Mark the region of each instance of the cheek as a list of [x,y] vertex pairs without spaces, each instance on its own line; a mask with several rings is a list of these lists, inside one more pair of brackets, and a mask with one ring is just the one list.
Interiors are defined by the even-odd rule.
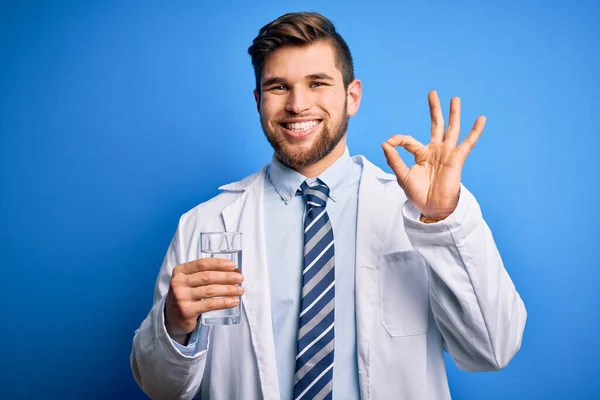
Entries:
[[286,96],[284,95],[276,95],[269,93],[264,93],[262,99],[262,103],[265,108],[273,109],[285,107]]
[[280,112],[281,108],[277,99],[273,99],[272,97],[266,97],[262,99],[261,108],[261,114],[263,119],[267,121],[271,120],[273,118]]
[[336,117],[342,114],[344,110],[345,104],[345,93],[343,92],[340,93],[336,92],[331,92],[321,97],[321,102],[322,106],[332,117]]

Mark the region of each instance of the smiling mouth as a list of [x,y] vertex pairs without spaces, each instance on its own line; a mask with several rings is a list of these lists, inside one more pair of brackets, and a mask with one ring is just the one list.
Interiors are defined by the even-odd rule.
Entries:
[[295,133],[301,133],[309,130],[313,128],[318,125],[321,121],[319,120],[312,120],[310,121],[297,122],[285,123],[281,123],[282,126],[288,130]]

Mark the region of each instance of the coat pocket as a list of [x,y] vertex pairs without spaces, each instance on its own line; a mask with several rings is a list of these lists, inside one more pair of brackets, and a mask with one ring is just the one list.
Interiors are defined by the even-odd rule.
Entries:
[[380,294],[381,322],[388,333],[393,337],[407,336],[425,334],[428,326],[429,302],[429,279],[424,259],[416,251],[403,251],[383,255],[380,261]]

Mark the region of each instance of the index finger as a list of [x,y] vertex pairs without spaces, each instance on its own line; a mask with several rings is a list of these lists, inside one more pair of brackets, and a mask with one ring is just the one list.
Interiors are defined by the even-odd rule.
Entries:
[[218,258],[201,258],[182,264],[180,267],[180,272],[187,275],[192,274],[198,272],[210,270],[213,271],[236,271],[236,266],[234,262],[230,260]]

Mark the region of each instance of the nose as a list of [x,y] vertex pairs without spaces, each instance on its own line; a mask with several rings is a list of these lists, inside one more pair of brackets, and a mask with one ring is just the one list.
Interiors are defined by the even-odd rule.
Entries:
[[310,98],[309,93],[300,89],[295,88],[290,91],[287,101],[285,109],[290,113],[296,114],[300,114],[310,108]]

